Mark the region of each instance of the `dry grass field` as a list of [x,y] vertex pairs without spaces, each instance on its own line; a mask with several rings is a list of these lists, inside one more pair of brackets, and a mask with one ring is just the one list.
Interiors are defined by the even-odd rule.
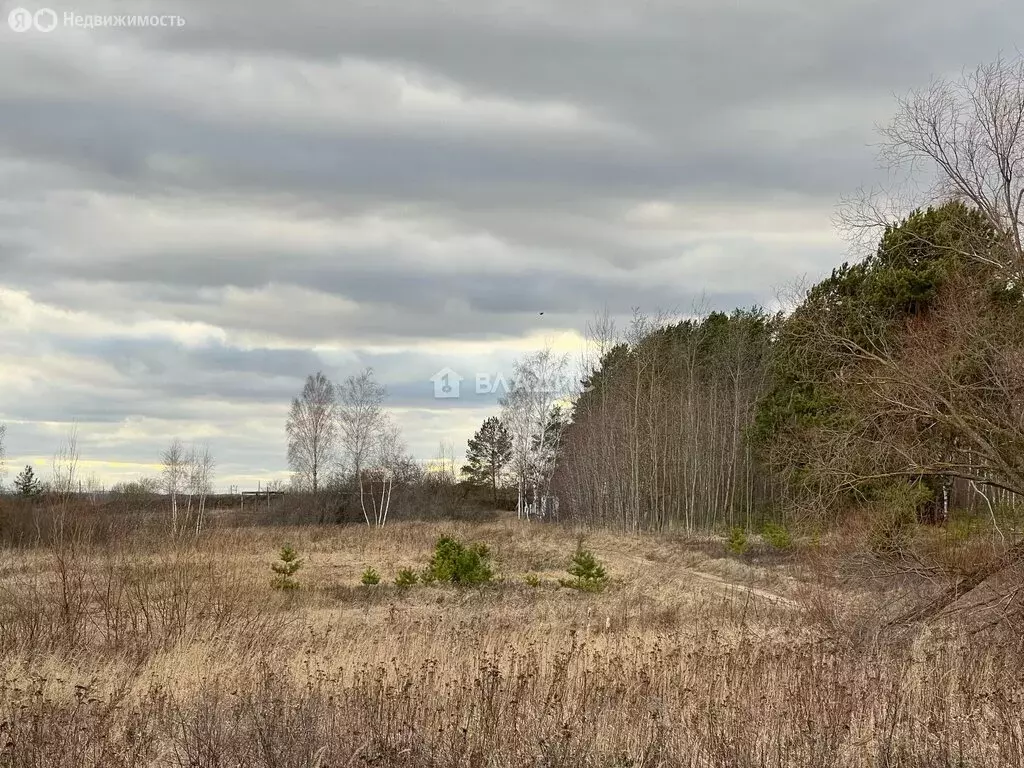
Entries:
[[[827,541],[789,555],[731,557],[722,542],[588,533],[585,542],[606,566],[612,582],[601,594],[558,586],[578,539],[573,530],[512,520],[476,524],[400,523],[379,531],[358,527],[217,529],[197,543],[171,545],[142,535],[115,545],[0,550],[0,765],[13,766],[611,766],[1016,766],[1024,765],[1024,659],[1019,634],[991,628],[981,632],[954,619],[886,630],[881,619],[896,594],[866,585],[855,590],[841,579],[839,559]],[[424,566],[439,534],[488,543],[499,578],[485,587],[394,586],[398,568]],[[305,558],[298,591],[273,590],[269,566],[286,540]],[[376,587],[360,585],[360,574],[370,565],[385,579]]]

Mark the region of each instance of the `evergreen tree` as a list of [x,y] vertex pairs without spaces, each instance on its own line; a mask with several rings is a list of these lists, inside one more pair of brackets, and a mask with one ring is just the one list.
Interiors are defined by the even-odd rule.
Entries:
[[[984,323],[1003,316],[1004,333],[1014,325],[1005,306],[997,312],[997,304],[1018,301],[999,289],[990,257],[997,247],[996,235],[981,213],[957,201],[916,211],[898,224],[887,228],[875,252],[860,263],[844,264],[810,290],[799,307],[783,322],[773,348],[766,394],[761,398],[749,435],[765,460],[798,501],[809,501],[814,508],[837,507],[846,500],[884,497],[884,485],[905,483],[904,476],[929,488],[936,499],[949,478],[929,468],[949,465],[967,442],[956,426],[963,413],[951,413],[962,393],[997,391],[976,367],[989,343],[977,336]],[[954,353],[964,357],[940,373],[934,369],[918,383],[945,387],[938,417],[928,414],[918,390],[878,394],[901,378],[910,364],[933,368]],[[977,295],[972,318],[942,319],[952,310],[951,295]],[[932,347],[921,345],[930,334],[942,333],[942,343]],[[999,409],[986,402],[978,412],[992,414]],[[908,444],[915,458],[907,466]],[[902,405],[913,400],[913,413]]]
[[577,547],[567,571],[574,578],[560,580],[561,585],[589,592],[599,592],[603,590],[608,580],[607,574],[604,568],[591,551],[584,549],[581,540]]
[[275,589],[290,590],[298,589],[300,584],[293,578],[304,562],[295,549],[289,544],[285,544],[280,551],[278,562],[272,563],[271,568],[275,575],[271,583]]
[[31,466],[27,465],[14,481],[15,492],[19,495],[28,498],[35,498],[42,494],[42,486],[39,480],[37,479]]
[[956,201],[939,207],[916,210],[898,225],[887,227],[875,253],[859,263],[841,265],[827,278],[811,288],[803,302],[782,326],[775,346],[770,373],[771,387],[759,404],[752,436],[763,448],[789,430],[800,433],[797,439],[804,440],[802,430],[840,424],[846,414],[848,397],[835,383],[843,369],[856,363],[857,356],[850,353],[851,344],[873,352],[891,344],[909,320],[927,316],[941,290],[955,275],[984,280],[990,268],[966,254],[985,253],[993,248],[995,235],[980,213]]
[[467,464],[462,467],[462,473],[470,483],[479,486],[491,485],[494,503],[497,503],[497,488],[499,476],[511,459],[512,449],[511,437],[499,418],[491,417],[484,421],[480,428],[468,443]]

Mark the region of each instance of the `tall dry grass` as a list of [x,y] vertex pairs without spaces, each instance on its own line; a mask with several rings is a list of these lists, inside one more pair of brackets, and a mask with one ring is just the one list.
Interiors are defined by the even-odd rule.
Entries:
[[[809,558],[800,554],[768,566],[719,556],[714,547],[664,539],[589,534],[587,542],[607,564],[614,583],[603,594],[582,594],[556,586],[576,542],[573,531],[507,522],[480,525],[402,524],[381,532],[355,528],[217,530],[199,542],[172,544],[127,535],[112,544],[2,550],[0,568],[0,764],[14,766],[751,766],[1018,766],[1023,764],[1024,654],[1019,636],[998,631],[973,632],[955,623],[883,629],[878,594],[841,595],[838,585],[807,580]],[[389,579],[399,567],[423,565],[438,534],[446,532],[490,543],[503,579],[480,589],[361,587],[358,573],[371,564]],[[286,540],[308,559],[297,594],[271,591],[269,563]],[[527,586],[525,573],[535,574],[541,586]],[[771,592],[798,602],[771,601]]]

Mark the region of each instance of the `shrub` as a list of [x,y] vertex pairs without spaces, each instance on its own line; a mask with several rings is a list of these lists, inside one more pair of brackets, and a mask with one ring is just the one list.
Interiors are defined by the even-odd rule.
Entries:
[[748,538],[744,529],[740,526],[734,526],[730,529],[727,541],[727,545],[730,551],[737,555],[742,555],[746,550],[748,546]]
[[415,585],[420,580],[417,574],[412,568],[403,568],[398,571],[395,580],[395,584],[400,587],[407,587]]
[[773,548],[779,550],[788,550],[792,545],[792,537],[788,530],[784,525],[775,523],[766,523],[762,531],[762,537]]
[[436,542],[434,554],[423,574],[423,580],[427,583],[435,581],[466,585],[480,584],[488,582],[494,577],[489,561],[489,551],[486,545],[481,543],[466,545],[451,537],[442,537]]
[[293,577],[302,566],[303,562],[298,553],[290,544],[285,544],[280,551],[279,561],[272,564],[270,569],[276,574],[270,583],[275,589],[290,590],[297,589],[300,585]]
[[362,574],[361,579],[361,584],[368,586],[378,585],[380,582],[380,576],[373,567],[367,567]]
[[591,551],[583,549],[581,544],[577,547],[567,571],[574,578],[560,580],[561,585],[589,592],[601,592],[607,584],[607,576],[605,570]]

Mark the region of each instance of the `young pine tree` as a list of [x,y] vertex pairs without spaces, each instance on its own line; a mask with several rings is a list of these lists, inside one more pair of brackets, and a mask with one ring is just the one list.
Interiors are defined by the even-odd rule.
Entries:
[[591,551],[583,549],[581,541],[572,558],[571,564],[567,570],[572,579],[564,579],[560,581],[561,585],[589,592],[601,592],[607,584],[607,576],[606,571]]
[[14,481],[14,488],[16,493],[21,496],[27,498],[36,498],[42,494],[42,486],[39,480],[37,479],[31,466],[27,465]]
[[290,544],[285,544],[279,552],[279,561],[272,564],[271,569],[275,574],[271,583],[275,589],[292,590],[299,588],[299,584],[293,577],[302,566],[303,562],[298,553]]

